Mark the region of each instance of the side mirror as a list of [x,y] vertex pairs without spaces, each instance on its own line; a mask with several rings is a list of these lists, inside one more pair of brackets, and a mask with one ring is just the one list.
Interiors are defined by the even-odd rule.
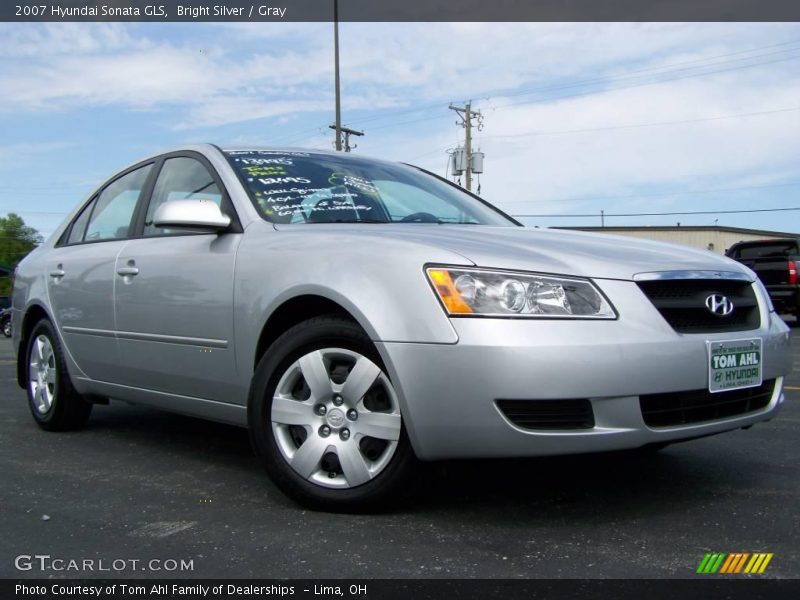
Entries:
[[223,214],[217,204],[209,200],[174,200],[162,204],[156,209],[152,223],[157,227],[186,228],[207,229],[217,231],[229,228],[231,221],[229,216]]

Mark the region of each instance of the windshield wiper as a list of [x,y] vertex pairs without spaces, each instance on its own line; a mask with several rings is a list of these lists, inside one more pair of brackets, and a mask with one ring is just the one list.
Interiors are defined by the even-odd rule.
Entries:
[[312,223],[306,223],[309,224],[330,224],[335,223],[350,224],[357,223],[380,224],[385,224],[389,222],[385,220],[375,219],[362,219],[337,219],[329,221],[319,221]]

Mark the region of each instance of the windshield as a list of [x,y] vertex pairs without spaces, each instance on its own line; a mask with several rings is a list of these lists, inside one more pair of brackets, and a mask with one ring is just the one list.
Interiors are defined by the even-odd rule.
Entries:
[[248,190],[255,206],[263,218],[270,222],[286,224],[301,223],[411,223],[512,225],[516,224],[496,210],[446,182],[408,166],[351,157],[290,151],[241,150],[224,152],[230,163]]

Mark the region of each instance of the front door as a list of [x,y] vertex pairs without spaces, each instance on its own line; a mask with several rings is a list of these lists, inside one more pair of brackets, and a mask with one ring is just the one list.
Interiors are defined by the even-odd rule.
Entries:
[[233,340],[233,285],[235,255],[242,234],[190,232],[155,227],[152,222],[155,209],[164,202],[181,199],[203,199],[218,202],[226,213],[232,212],[218,179],[212,174],[210,166],[193,157],[179,156],[166,159],[157,178],[144,219],[142,238],[130,241],[117,258],[115,290],[116,324],[123,378],[120,383],[145,389],[224,402],[235,402],[242,393],[234,388],[236,368]]

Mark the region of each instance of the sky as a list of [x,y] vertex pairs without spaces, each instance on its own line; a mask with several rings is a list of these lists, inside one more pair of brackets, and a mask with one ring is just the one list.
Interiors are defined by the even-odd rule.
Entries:
[[[605,23],[343,23],[340,27],[343,124],[366,131],[354,153],[412,163],[445,176],[448,150],[458,145],[465,134],[448,104],[469,102],[482,113],[482,130],[474,132],[475,146],[485,153],[485,172],[480,176],[481,196],[513,215],[548,215],[520,219],[529,227],[600,225],[603,210],[606,225],[722,225],[800,232],[800,211],[729,214],[618,217],[614,214],[695,211],[730,211],[800,207],[800,23],[669,24]],[[131,162],[188,141],[331,149],[333,140],[333,25],[329,23],[23,23],[2,23],[0,33],[0,213],[14,212],[48,236],[70,211],[106,179]]]

